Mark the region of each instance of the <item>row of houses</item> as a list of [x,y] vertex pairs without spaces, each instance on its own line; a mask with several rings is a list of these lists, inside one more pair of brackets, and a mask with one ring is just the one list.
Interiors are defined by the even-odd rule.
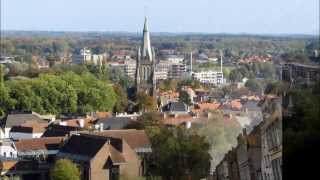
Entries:
[[[113,120],[109,113],[105,113],[97,114],[101,117],[95,118],[92,116],[81,119],[56,120],[51,118],[34,113],[9,114],[3,121],[1,130],[2,136],[0,142],[0,180],[4,177],[26,179],[40,179],[42,180],[49,179],[50,172],[56,160],[61,159],[69,159],[76,163],[80,170],[82,180],[117,179],[121,176],[136,177],[146,176],[149,167],[148,158],[152,151],[150,142],[144,130],[126,129],[116,126],[120,124]],[[135,119],[121,114],[118,118],[126,118]],[[103,125],[96,128],[94,125]],[[93,128],[89,127],[93,124]]]
[[282,120],[281,103],[279,103],[279,98],[271,98],[266,98],[262,101],[261,105],[263,109],[263,114],[264,120],[253,128],[253,129],[247,132],[247,129],[243,129],[243,131],[237,138],[237,146],[233,148],[227,153],[225,155],[221,162],[217,166],[213,177],[217,180],[282,180]]

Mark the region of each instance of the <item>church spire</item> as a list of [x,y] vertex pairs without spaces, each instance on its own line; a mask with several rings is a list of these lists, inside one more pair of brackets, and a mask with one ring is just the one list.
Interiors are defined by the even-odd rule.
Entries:
[[143,58],[147,57],[151,62],[153,59],[151,46],[150,37],[148,26],[148,24],[147,17],[145,17],[144,27],[143,31],[143,35],[142,52],[142,56]]

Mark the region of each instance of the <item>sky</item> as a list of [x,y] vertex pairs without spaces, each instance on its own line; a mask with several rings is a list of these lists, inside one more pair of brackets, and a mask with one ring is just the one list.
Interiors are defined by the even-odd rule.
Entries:
[[319,0],[1,0],[1,30],[33,30],[56,31],[111,31],[140,32],[143,26],[144,16],[147,16],[149,21],[149,28],[151,32],[170,32],[174,33],[185,32],[220,33],[225,33],[272,34],[319,34]]

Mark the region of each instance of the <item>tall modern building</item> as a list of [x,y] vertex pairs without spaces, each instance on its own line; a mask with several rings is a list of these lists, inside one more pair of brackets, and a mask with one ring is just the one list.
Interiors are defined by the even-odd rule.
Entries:
[[147,18],[145,18],[143,33],[142,44],[137,53],[137,62],[135,78],[136,90],[138,92],[145,92],[150,95],[153,96],[155,95],[156,84],[155,75],[155,53],[154,48],[151,47],[150,36],[148,28],[148,25]]

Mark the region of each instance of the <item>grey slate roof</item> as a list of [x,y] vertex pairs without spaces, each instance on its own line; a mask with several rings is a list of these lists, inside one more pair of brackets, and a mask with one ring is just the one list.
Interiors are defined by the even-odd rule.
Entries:
[[129,124],[134,121],[130,118],[126,117],[111,117],[107,118],[102,118],[97,120],[96,123],[96,124],[100,125],[101,122],[103,125],[103,129],[108,130],[117,130],[122,129]]
[[182,102],[170,102],[169,105],[169,110],[172,111],[187,112],[188,110],[188,108],[186,104]]
[[247,102],[243,104],[243,108],[246,109],[248,109],[250,111],[257,111],[261,110],[261,107],[259,107],[259,102],[257,101],[247,101]]
[[56,137],[70,135],[68,134],[72,131],[78,131],[82,130],[81,128],[77,127],[68,126],[64,126],[56,124],[52,124],[48,126],[46,130],[43,134],[42,137]]

